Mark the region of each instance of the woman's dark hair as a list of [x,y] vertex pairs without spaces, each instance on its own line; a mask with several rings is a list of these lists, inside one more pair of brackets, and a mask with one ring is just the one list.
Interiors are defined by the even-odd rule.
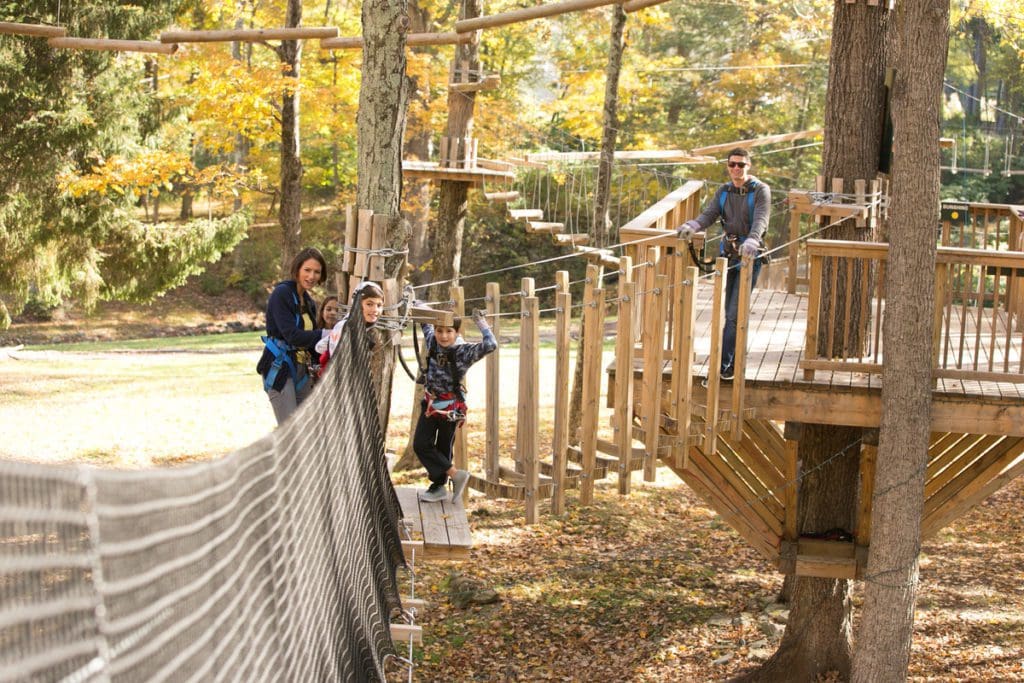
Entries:
[[307,247],[300,251],[295,257],[291,263],[289,273],[292,279],[297,279],[299,271],[303,263],[311,259],[316,260],[321,266],[321,271],[319,285],[328,280],[328,270],[325,258],[319,249],[312,247]]
[[316,328],[321,329],[325,329],[328,327],[324,316],[325,307],[331,302],[338,302],[338,296],[328,296],[323,301],[320,306],[317,317]]

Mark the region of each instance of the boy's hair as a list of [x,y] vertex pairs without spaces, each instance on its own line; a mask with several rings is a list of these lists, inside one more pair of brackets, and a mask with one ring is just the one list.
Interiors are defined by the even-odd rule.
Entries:
[[311,259],[317,260],[321,267],[321,272],[318,284],[324,283],[328,278],[328,270],[325,258],[319,249],[312,247],[307,247],[299,252],[294,258],[291,263],[289,273],[293,279],[297,279],[299,271],[303,263]]
[[437,325],[434,327],[450,327],[459,333],[461,327],[462,321],[461,317],[457,316],[453,316],[451,325]]

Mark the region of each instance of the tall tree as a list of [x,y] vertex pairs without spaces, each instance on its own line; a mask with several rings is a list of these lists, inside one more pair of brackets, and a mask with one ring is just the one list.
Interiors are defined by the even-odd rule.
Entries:
[[[833,26],[825,116],[826,135],[823,156],[823,175],[829,187],[832,179],[843,179],[845,187],[852,188],[854,180],[874,180],[879,168],[879,156],[884,124],[885,72],[887,61],[890,12],[884,5],[838,1],[834,5]],[[837,671],[847,679],[852,665],[852,617],[851,580],[799,576],[794,584],[788,627],[776,653],[758,670],[748,675],[748,680],[770,681],[811,680],[824,672]],[[822,532],[832,528],[853,529],[855,518],[860,428],[806,424],[800,430],[798,456],[806,475],[799,485],[798,532]],[[844,330],[842,315],[846,296],[855,296],[860,290],[841,279],[836,282],[836,306],[831,312],[833,329]],[[832,239],[869,240],[869,230],[858,228],[850,219],[827,231],[825,236]],[[860,344],[857,334],[836,334],[850,346]],[[833,352],[840,355],[846,350],[839,342]],[[825,291],[822,300],[829,300],[833,293]],[[859,302],[853,301],[852,310],[860,310]],[[827,288],[831,280],[825,276],[822,284]],[[856,329],[860,321],[853,321],[850,329]],[[823,315],[822,326],[830,323]]]
[[[283,40],[275,49],[283,70],[291,77],[289,86],[281,93],[280,118],[280,190],[279,221],[284,240],[282,259],[282,272],[286,272],[291,260],[301,247],[302,174],[303,170],[300,154],[300,67],[303,42],[298,40]],[[302,0],[288,0],[286,9],[285,26],[289,28],[299,27],[302,19]]]
[[[399,251],[405,251],[409,241],[408,223],[402,217],[399,209],[402,185],[402,152],[409,92],[409,82],[406,72],[406,36],[409,24],[407,0],[367,0],[362,7],[363,60],[357,121],[358,137],[358,166],[357,207],[388,217],[384,244]],[[380,352],[374,354],[378,366],[373,374],[377,391],[378,411],[382,426],[386,429],[390,407],[391,386],[395,362],[391,337],[381,335]],[[385,258],[385,277],[399,279],[405,263],[404,256],[396,255]]]
[[870,551],[864,587],[865,600],[855,649],[852,682],[905,680],[908,670],[918,575],[918,560],[930,431],[932,338],[936,242],[935,227],[939,222],[940,186],[939,122],[948,40],[949,0],[905,0],[898,5],[895,22],[894,75],[891,102],[893,135],[892,189],[886,291],[901,293],[887,300],[883,332],[885,359],[882,377],[882,413],[872,509]]

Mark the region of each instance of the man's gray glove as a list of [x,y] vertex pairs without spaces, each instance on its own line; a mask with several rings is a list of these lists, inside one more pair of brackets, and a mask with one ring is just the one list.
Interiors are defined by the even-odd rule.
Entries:
[[760,251],[760,242],[757,238],[751,237],[747,237],[741,245],[739,250],[742,257],[752,259],[757,257]]
[[678,229],[678,236],[684,240],[691,241],[693,236],[696,232],[701,231],[701,225],[695,220],[692,219],[687,221],[681,226]]

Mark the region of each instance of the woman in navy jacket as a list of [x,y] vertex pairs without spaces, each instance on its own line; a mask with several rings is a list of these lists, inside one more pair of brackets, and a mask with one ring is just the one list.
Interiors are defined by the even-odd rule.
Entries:
[[311,392],[312,386],[308,368],[315,344],[320,340],[324,330],[316,329],[317,307],[308,291],[328,279],[326,260],[317,248],[305,248],[292,260],[290,271],[292,279],[277,283],[269,298],[266,313],[267,336],[263,338],[265,348],[256,369],[264,377],[264,385],[279,425],[288,418]]

